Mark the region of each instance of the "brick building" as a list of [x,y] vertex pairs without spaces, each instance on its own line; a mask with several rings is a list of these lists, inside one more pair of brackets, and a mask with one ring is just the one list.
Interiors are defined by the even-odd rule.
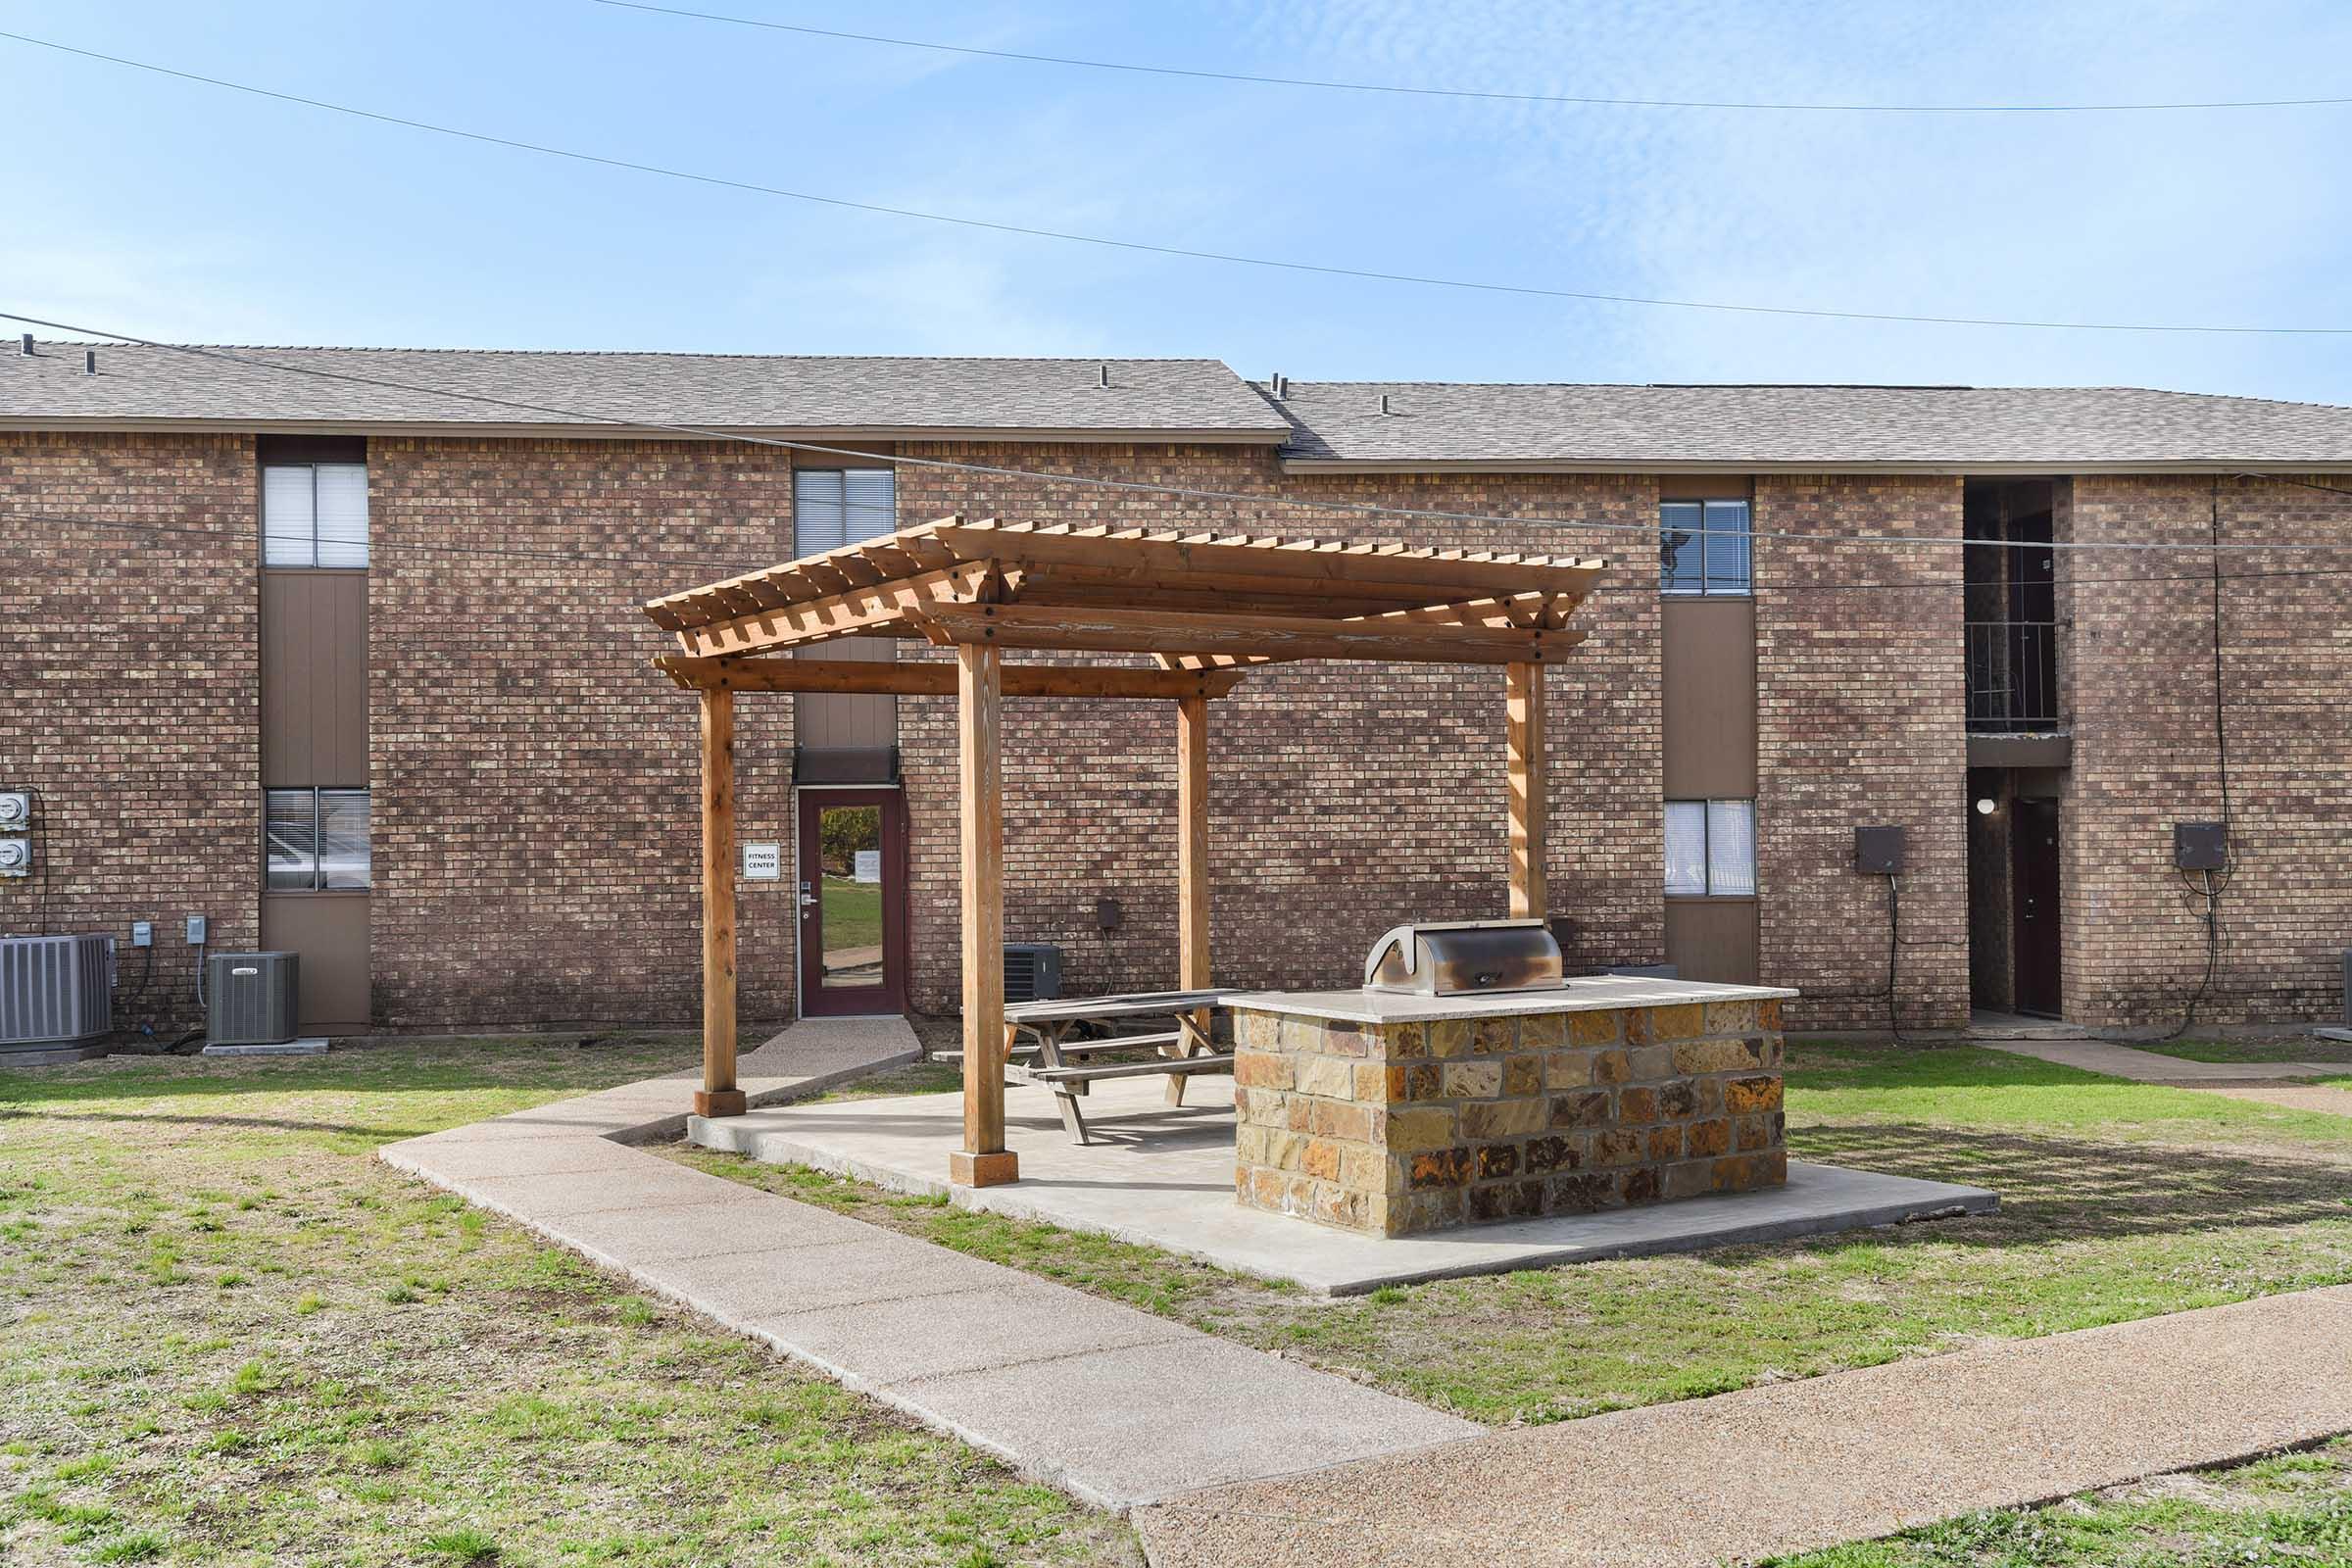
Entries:
[[[321,1029],[691,1021],[699,1004],[693,710],[648,664],[666,641],[635,609],[656,595],[943,514],[1602,555],[1616,566],[1578,619],[1591,638],[1553,680],[1552,904],[1575,965],[1676,964],[1686,976],[1799,986],[1792,1027],[1877,1026],[1893,1004],[1905,1029],[1957,1026],[1975,1005],[2116,1026],[2207,1020],[2334,1018],[2352,928],[2352,640],[2331,612],[2351,552],[2352,411],[2132,390],[1247,383],[1213,361],[892,360],[239,349],[240,364],[145,349],[38,343],[0,360],[0,792],[29,791],[28,875],[0,877],[0,932],[155,931],[121,966],[118,1012],[173,1026],[193,1016],[186,916],[205,915],[211,951],[301,951],[307,1023]],[[1398,920],[1499,913],[1504,866],[1499,670],[1303,665],[1263,669],[1212,711],[1216,977],[1237,986],[1346,982],[1374,935]],[[756,853],[739,894],[744,1015],[954,1004],[957,953],[953,700],[802,695],[744,705],[738,836]],[[1006,734],[1008,939],[1057,946],[1069,992],[1164,986],[1175,974],[1172,718],[1156,706],[1054,699],[1013,705]],[[2178,868],[2175,825],[2228,819],[2227,874]],[[1856,827],[1905,829],[1896,880],[1856,868]],[[650,431],[639,420],[842,448],[832,453]]]

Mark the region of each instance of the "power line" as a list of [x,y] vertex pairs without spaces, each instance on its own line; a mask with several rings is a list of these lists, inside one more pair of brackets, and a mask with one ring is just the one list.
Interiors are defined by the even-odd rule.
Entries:
[[2273,336],[2348,336],[2352,327],[2063,320],[1879,312],[1699,300],[1497,282],[1245,255],[936,213],[864,200],[791,189],[539,143],[378,112],[1,30],[0,38],[160,75],[383,123],[544,156],[801,202],[956,226],[1114,250],[1283,271],[1472,292],[1605,304],[1818,319],[2082,332],[2176,333]]
[[[901,456],[886,458],[857,449],[683,423],[616,416],[446,387],[261,359],[215,347],[170,343],[122,332],[0,310],[0,318],[88,338],[104,338],[154,350],[293,375],[444,397],[605,427],[661,431],[702,438],[1055,485],[1067,485],[1237,504],[1257,511],[1298,508],[1366,515],[1521,527],[1544,524],[1605,532],[1630,532],[1655,540],[1658,524],[1406,508],[1277,494],[1229,491],[1080,474],[1061,474],[943,459]],[[1749,530],[1747,538],[1889,546],[2007,548],[2010,541],[1954,536],[1818,533],[1788,530]],[[2168,542],[2066,541],[2034,546],[2054,551],[2144,553],[2205,552],[2209,546]],[[2307,553],[2352,550],[2352,537],[2343,541],[2239,544],[2223,547],[2230,552],[2297,551]]]
[[1679,99],[1539,93],[1492,89],[1467,89],[1261,74],[986,48],[799,24],[624,0],[593,0],[611,8],[818,37],[978,58],[1140,74],[1341,92],[1584,107],[1895,115],[1965,115],[1970,116],[2142,113],[2331,107],[2352,104],[2352,97],[2086,103],[1992,103],[1949,104]]

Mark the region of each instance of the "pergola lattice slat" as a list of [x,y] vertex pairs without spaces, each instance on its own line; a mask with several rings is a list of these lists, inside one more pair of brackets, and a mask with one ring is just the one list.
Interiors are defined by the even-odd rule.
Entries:
[[[833,692],[957,697],[959,730],[965,1145],[950,1161],[955,1180],[980,1185],[1016,1179],[1018,1163],[1004,1143],[1002,703],[1007,698],[1166,699],[1177,709],[1180,988],[1209,988],[1208,707],[1256,670],[1303,659],[1502,665],[1506,668],[1510,912],[1544,914],[1545,740],[1544,669],[1585,639],[1565,624],[1607,565],[1600,560],[1226,532],[965,520],[958,515],[657,599],[643,610],[682,650],[654,662],[671,681],[698,692],[703,706],[705,1082],[695,1101],[702,1114],[736,1114],[734,991],[733,699],[738,692]],[[837,637],[914,636],[953,650],[954,662],[870,662],[790,657]],[[1158,667],[1004,662],[1006,649],[1149,655]]]

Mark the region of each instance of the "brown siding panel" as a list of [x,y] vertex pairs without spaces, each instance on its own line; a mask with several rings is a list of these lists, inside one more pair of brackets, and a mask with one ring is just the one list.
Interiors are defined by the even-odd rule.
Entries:
[[265,787],[364,787],[368,785],[367,576],[357,571],[270,571],[261,574],[262,768]]
[[1680,979],[1735,984],[1760,984],[1758,904],[1751,900],[1677,900],[1665,903],[1665,934],[1667,961],[1675,965]]
[[261,900],[261,944],[267,950],[299,953],[299,1025],[307,1034],[366,1029],[369,1022],[369,895],[357,893],[264,894]]
[[1756,675],[1754,604],[1749,598],[1667,598],[1662,604],[1663,753],[1664,795],[1667,799],[1752,798],[1756,793]]

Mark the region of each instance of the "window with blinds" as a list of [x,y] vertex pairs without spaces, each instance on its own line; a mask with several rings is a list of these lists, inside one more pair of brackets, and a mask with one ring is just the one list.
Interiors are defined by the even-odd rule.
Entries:
[[365,464],[271,464],[263,466],[264,564],[270,566],[362,568],[368,566],[368,517],[367,469]]
[[367,790],[333,789],[273,789],[265,791],[265,887],[271,892],[363,891],[371,887],[370,798]]
[[1663,503],[1660,508],[1661,587],[1666,593],[1743,596],[1752,593],[1751,510],[1746,500]]
[[800,557],[815,555],[896,531],[895,471],[890,468],[797,469],[795,473],[793,555]]
[[1670,897],[1752,897],[1756,894],[1755,803],[1750,799],[1665,802],[1665,893]]

